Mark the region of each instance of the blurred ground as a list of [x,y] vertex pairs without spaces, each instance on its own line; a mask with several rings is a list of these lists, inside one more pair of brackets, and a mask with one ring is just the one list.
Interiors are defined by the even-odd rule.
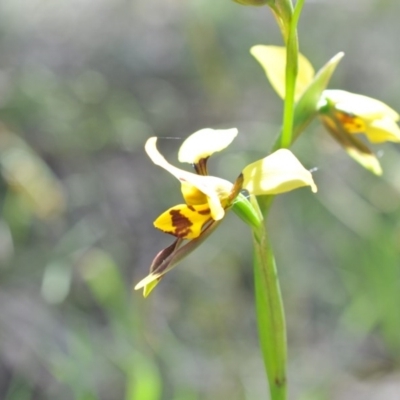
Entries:
[[[151,0],[76,0],[51,2],[46,0],[0,0],[0,159],[2,178],[0,185],[0,398],[6,400],[186,400],[209,399],[252,400],[266,398],[267,390],[257,340],[253,302],[250,236],[247,227],[230,214],[215,235],[168,276],[146,302],[131,286],[145,275],[153,256],[172,239],[152,228],[152,222],[162,211],[180,201],[179,186],[167,173],[152,165],[143,152],[144,141],[151,135],[178,138],[161,140],[159,145],[172,163],[182,138],[203,127],[239,128],[240,135],[227,151],[211,160],[211,173],[233,180],[245,164],[263,156],[277,133],[281,117],[281,104],[248,51],[253,44],[280,44],[279,33],[267,9],[245,8],[226,0]],[[319,168],[314,175],[320,190],[316,196],[306,189],[277,198],[269,224],[275,246],[289,329],[289,376],[291,400],[396,400],[400,398],[400,223],[400,148],[386,144],[378,147],[385,175],[379,179],[356,165],[315,123],[293,149],[306,166]],[[318,68],[340,50],[347,53],[330,86],[381,99],[400,111],[398,0],[306,1],[300,25],[301,50]]]

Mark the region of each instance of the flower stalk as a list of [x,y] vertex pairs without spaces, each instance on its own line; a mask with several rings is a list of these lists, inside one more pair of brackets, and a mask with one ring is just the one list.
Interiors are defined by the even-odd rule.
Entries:
[[[254,268],[256,312],[260,343],[267,375],[271,400],[287,400],[287,393],[286,371],[287,367],[287,337],[284,308],[274,255],[265,225],[263,224],[257,228],[253,228]],[[298,71],[299,48],[297,30],[297,26],[304,0],[299,0],[296,4],[294,11],[290,1],[290,16],[287,33],[282,28],[279,22],[286,48],[285,85],[285,92],[282,129],[279,142],[281,148],[289,148],[293,140],[293,132],[297,75]],[[273,201],[274,196],[263,196],[258,198],[261,212],[266,220]]]
[[295,99],[296,82],[298,71],[298,65],[299,49],[297,29],[298,22],[304,2],[304,0],[298,0],[289,20],[287,35],[283,36],[286,46],[286,59],[285,86],[286,90],[285,95],[283,121],[283,127],[281,137],[281,148],[289,148],[292,142]]
[[285,400],[287,391],[286,376],[287,343],[286,336],[286,328],[283,304],[274,256],[269,240],[265,226],[261,225],[258,229],[253,229],[254,265],[255,293],[257,320],[262,353],[269,383],[270,395],[272,400]]

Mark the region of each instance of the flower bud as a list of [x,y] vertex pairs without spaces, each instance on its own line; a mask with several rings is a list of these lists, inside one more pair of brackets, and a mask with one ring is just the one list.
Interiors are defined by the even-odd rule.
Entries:
[[262,222],[262,215],[260,211],[255,208],[256,203],[252,204],[241,192],[234,201],[232,209],[240,219],[242,219],[245,223],[254,228],[258,228]]

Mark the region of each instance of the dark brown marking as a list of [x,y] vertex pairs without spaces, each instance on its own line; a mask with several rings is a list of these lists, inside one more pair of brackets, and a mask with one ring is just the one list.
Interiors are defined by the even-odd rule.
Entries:
[[210,209],[204,209],[206,210],[201,210],[197,211],[198,214],[203,215],[208,215],[212,212],[211,211]]
[[187,218],[187,217],[182,214],[181,214],[180,210],[172,210],[168,213],[170,213],[172,221],[172,225],[175,227],[175,231],[172,234],[178,237],[186,237],[191,231],[190,227],[194,224]]
[[208,176],[207,163],[209,157],[208,157],[198,160],[200,161],[196,164],[194,164],[194,168],[197,174],[199,175]]
[[193,213],[195,210],[195,208],[191,205],[187,205],[187,206]]

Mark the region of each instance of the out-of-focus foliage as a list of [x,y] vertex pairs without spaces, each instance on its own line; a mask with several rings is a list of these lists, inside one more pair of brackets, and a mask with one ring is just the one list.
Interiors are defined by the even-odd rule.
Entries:
[[[154,255],[170,241],[152,227],[152,221],[164,210],[179,201],[177,186],[146,158],[142,146],[148,137],[156,134],[167,158],[174,162],[176,142],[202,127],[226,128],[237,125],[241,134],[229,151],[211,163],[209,171],[230,180],[248,163],[264,156],[279,130],[281,105],[248,50],[254,44],[280,44],[279,33],[268,8],[246,8],[230,1],[200,0],[138,1],[107,0],[91,1],[0,0],[0,205],[0,398],[7,400],[121,400],[257,399],[266,397],[264,372],[258,348],[254,312],[249,228],[231,213],[210,239],[163,281],[146,302],[139,293],[132,294],[132,284],[144,276]],[[318,168],[314,175],[320,190],[315,196],[306,190],[280,197],[274,205],[269,224],[276,251],[289,328],[290,398],[321,400],[328,399],[398,400],[400,373],[400,166],[399,149],[389,144],[377,146],[384,173],[379,179],[358,166],[326,135],[318,124],[312,124],[293,149],[305,165]],[[346,53],[330,86],[381,99],[400,111],[399,52],[395,51],[399,29],[400,2],[393,0],[324,1],[307,2],[300,23],[301,50],[318,69],[339,50]]]

